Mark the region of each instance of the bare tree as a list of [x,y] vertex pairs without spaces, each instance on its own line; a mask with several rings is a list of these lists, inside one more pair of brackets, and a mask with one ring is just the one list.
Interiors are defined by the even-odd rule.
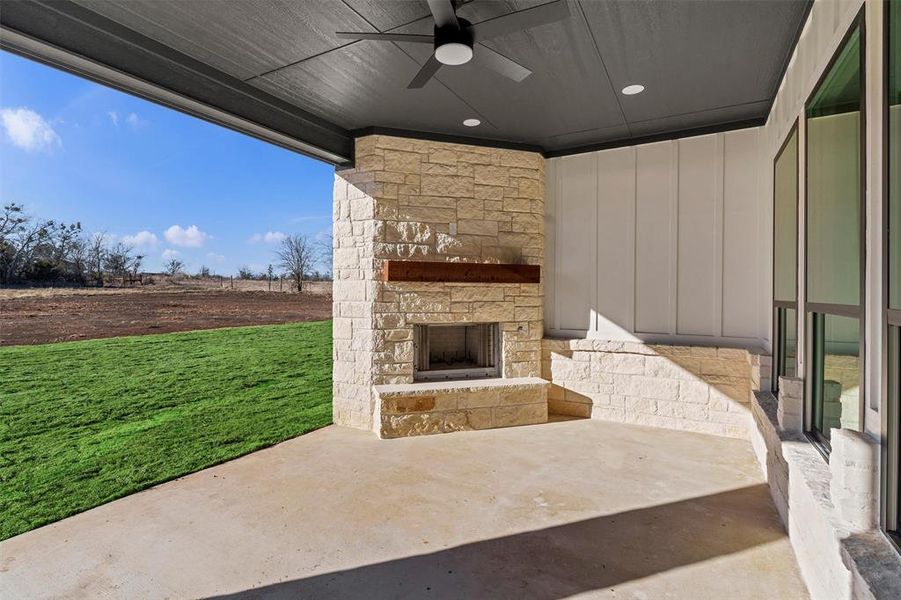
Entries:
[[311,270],[316,260],[316,252],[314,247],[307,236],[301,235],[290,235],[281,242],[280,248],[276,252],[279,262],[279,266],[294,280],[294,284],[298,292],[302,292],[303,283],[306,276]]
[[4,206],[3,214],[0,218],[0,281],[9,282],[16,280],[17,276],[31,264],[34,253],[40,243],[46,240],[48,233],[48,227],[55,224],[51,221],[43,222],[33,221],[29,216],[25,214],[22,206],[12,203]]
[[12,234],[18,231],[19,226],[27,222],[28,218],[24,213],[24,206],[14,203],[4,205],[2,214],[0,214],[0,244],[4,244]]
[[106,261],[107,247],[107,237],[105,232],[96,232],[91,237],[87,244],[87,259],[90,271],[97,284],[103,286],[104,265]]
[[199,269],[197,273],[197,278],[207,278],[211,277],[211,269],[203,264]]
[[250,280],[254,279],[254,274],[250,267],[246,266],[247,265],[243,265],[239,268],[238,273],[239,279]]
[[113,277],[124,277],[131,272],[136,258],[139,258],[139,263],[143,260],[143,256],[137,257],[133,256],[133,247],[122,242],[118,242],[107,250],[104,262],[104,269]]
[[330,280],[333,276],[333,235],[329,232],[324,232],[319,236],[318,243],[319,257],[326,274]]
[[183,272],[185,267],[185,263],[179,259],[173,258],[166,263],[164,267],[167,274],[174,276],[178,274]]

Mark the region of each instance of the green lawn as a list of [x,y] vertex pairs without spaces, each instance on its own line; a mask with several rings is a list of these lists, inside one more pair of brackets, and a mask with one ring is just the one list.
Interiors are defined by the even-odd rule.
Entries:
[[331,423],[331,321],[228,329],[0,348],[0,539],[4,539],[165,481],[225,461]]

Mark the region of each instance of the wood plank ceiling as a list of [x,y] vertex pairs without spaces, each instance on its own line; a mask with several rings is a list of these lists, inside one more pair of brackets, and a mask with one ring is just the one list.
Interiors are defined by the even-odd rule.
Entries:
[[[372,128],[399,130],[416,135],[447,135],[536,148],[548,154],[568,153],[591,147],[628,144],[659,136],[676,136],[684,132],[734,128],[762,122],[766,118],[780,79],[809,8],[809,0],[606,1],[570,0],[568,19],[489,40],[486,45],[532,69],[532,75],[517,84],[479,66],[477,45],[475,61],[456,67],[442,67],[435,79],[415,91],[405,86],[432,52],[429,45],[394,42],[342,40],[333,35],[338,30],[431,33],[432,21],[425,0],[343,0],[300,2],[265,0],[155,0],[48,2],[5,2],[0,19],[5,31],[19,32],[188,97],[216,106],[220,84],[258,101],[282,107],[294,122],[280,126],[285,134],[326,149],[341,159],[353,134]],[[535,0],[472,0],[459,7],[458,15],[474,23],[543,3]],[[175,81],[173,65],[210,73],[206,93]],[[220,109],[271,128],[268,118],[238,97]],[[631,83],[643,83],[645,92],[625,97],[619,90]],[[112,52],[113,40],[123,40],[135,52]],[[479,128],[464,127],[467,117],[481,120]],[[3,47],[28,54],[6,39]]]

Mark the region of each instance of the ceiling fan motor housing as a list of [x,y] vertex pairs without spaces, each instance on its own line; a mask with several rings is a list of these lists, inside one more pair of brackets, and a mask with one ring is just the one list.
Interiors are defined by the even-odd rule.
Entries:
[[435,44],[435,56],[440,63],[448,65],[459,65],[468,62],[472,57],[473,37],[469,22],[458,17],[459,27],[451,25],[435,26],[434,30]]

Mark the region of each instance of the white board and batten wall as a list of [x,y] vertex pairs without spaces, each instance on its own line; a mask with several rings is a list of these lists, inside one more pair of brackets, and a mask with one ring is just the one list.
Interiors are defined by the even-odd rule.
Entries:
[[547,171],[545,297],[545,327],[548,335],[665,342],[759,346],[769,338],[764,309],[770,287],[764,283],[771,272],[761,261],[768,260],[771,230],[762,223],[758,145],[759,127],[549,159]]

